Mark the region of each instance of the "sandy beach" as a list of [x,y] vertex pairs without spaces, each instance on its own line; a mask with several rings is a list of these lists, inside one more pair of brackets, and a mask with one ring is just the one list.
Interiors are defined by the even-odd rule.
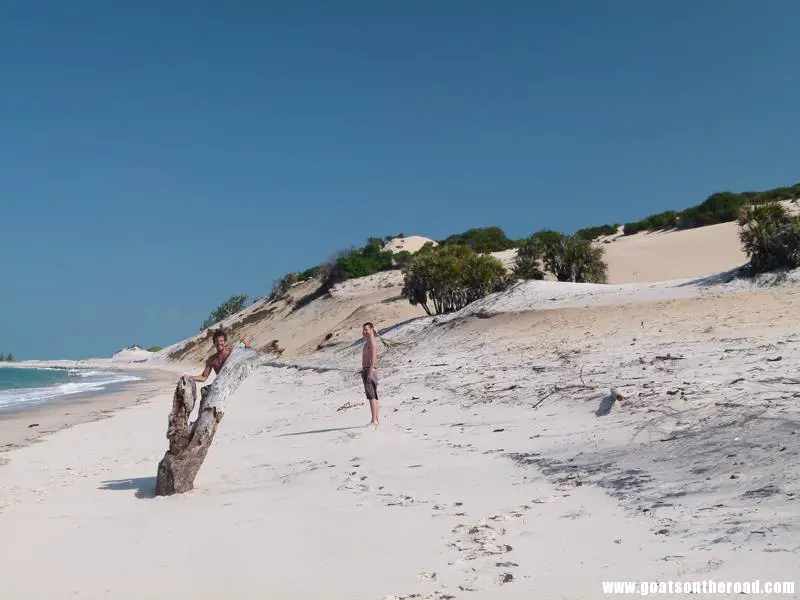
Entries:
[[[378,599],[401,598],[599,598],[603,581],[797,581],[798,577],[798,493],[800,339],[795,326],[800,313],[795,274],[782,281],[725,282],[727,278],[610,286],[530,282],[476,303],[454,315],[400,319],[382,335],[393,344],[380,357],[382,424],[377,431],[362,426],[370,419],[357,372],[361,346],[347,325],[325,347],[303,356],[270,359],[235,392],[192,492],[166,498],[153,496],[156,468],[167,447],[165,433],[173,386],[182,372],[196,372],[198,363],[155,360],[147,367],[167,369],[161,377],[113,401],[127,408],[51,433],[36,443],[0,453],[0,536],[15,542],[0,549],[4,588],[12,598],[283,598]],[[4,440],[15,424],[0,420]]]

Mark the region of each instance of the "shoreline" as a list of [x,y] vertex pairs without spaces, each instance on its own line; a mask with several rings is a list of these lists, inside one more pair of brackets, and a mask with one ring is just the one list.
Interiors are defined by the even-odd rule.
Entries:
[[[0,445],[0,458],[4,453],[34,444],[62,430],[78,425],[106,418],[123,409],[140,404],[167,392],[177,379],[172,369],[152,367],[146,369],[138,368],[134,369],[116,365],[121,371],[135,371],[142,379],[109,384],[109,388],[58,397],[39,404],[25,405],[0,412],[0,433],[3,441]],[[92,367],[107,368],[107,365],[91,364]],[[45,366],[36,363],[36,367]]]

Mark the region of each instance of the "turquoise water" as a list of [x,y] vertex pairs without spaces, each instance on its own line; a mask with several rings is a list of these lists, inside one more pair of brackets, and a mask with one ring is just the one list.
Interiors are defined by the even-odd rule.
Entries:
[[14,367],[3,365],[0,369],[0,411],[11,410],[53,401],[64,396],[102,390],[113,384],[141,379],[141,377],[122,372],[84,368],[42,368]]

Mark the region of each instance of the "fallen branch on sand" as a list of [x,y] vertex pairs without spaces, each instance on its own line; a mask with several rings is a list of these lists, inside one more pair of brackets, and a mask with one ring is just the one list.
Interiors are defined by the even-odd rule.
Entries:
[[658,355],[654,357],[654,360],[658,360],[665,361],[672,360],[674,361],[679,360],[683,360],[686,358],[682,356],[673,356],[669,353],[665,355]]
[[598,386],[585,384],[581,383],[582,384],[553,385],[548,392],[532,405],[533,410],[537,408],[548,398],[560,392],[575,389],[580,389],[593,390],[598,389]]
[[800,384],[800,379],[787,377],[771,377],[773,378],[759,379],[754,380],[755,382],[765,384],[771,384],[780,383],[790,385],[795,385]]
[[337,412],[353,408],[357,408],[364,405],[363,404],[363,403],[358,404],[356,403],[352,403],[348,401],[344,404],[336,409],[338,411]]
[[249,374],[257,356],[255,351],[236,348],[229,356],[207,394],[201,400],[197,421],[190,425],[188,419],[195,405],[197,392],[195,381],[187,376],[181,376],[174,393],[172,409],[168,421],[167,437],[169,441],[169,448],[157,467],[156,496],[187,492],[193,489],[193,482],[207,454],[219,423],[223,419],[227,397],[233,393]]
[[551,390],[550,392],[545,395],[536,402],[532,407],[534,409],[538,408],[544,401],[545,400],[551,396],[556,393],[555,390]]

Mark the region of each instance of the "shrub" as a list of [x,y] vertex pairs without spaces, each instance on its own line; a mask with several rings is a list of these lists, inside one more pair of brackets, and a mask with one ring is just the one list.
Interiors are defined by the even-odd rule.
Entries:
[[752,274],[784,268],[796,268],[800,266],[800,217],[791,215],[783,205],[776,201],[757,205],[749,205],[741,208],[738,216],[739,234],[742,247],[749,259],[749,266]]
[[394,255],[391,251],[384,251],[385,241],[380,238],[371,237],[363,248],[341,252],[332,261],[320,267],[317,276],[321,281],[324,288],[329,290],[335,285],[349,279],[363,277],[395,268]]
[[515,265],[512,271],[514,277],[518,279],[527,279],[540,280],[544,279],[544,273],[540,267],[543,249],[543,245],[541,241],[533,236],[523,242],[518,251],[516,258]]
[[[428,315],[454,312],[472,302],[504,287],[507,282],[505,269],[500,261],[493,257],[476,253],[466,245],[446,245],[437,247],[427,246],[418,252],[404,269],[404,285],[402,293],[412,305],[420,304]],[[433,312],[429,306],[430,301],[433,305]]]
[[617,234],[618,225],[602,225],[600,226],[590,227],[578,230],[574,233],[588,240],[593,240],[600,236],[605,236]]
[[544,247],[551,243],[557,242],[565,236],[563,234],[557,231],[547,229],[543,229],[536,232],[527,239]]
[[641,231],[656,231],[675,228],[679,226],[679,220],[682,213],[674,211],[667,211],[654,215],[652,215],[640,221],[624,224],[623,231],[623,235],[632,235]]
[[642,220],[624,224],[624,234],[628,235],[647,230],[653,231],[672,228],[689,229],[721,223],[737,221],[741,210],[748,205],[756,205],[800,198],[800,182],[790,186],[781,187],[759,192],[746,192],[738,193],[727,191],[713,193],[702,203],[679,212],[671,211],[649,216]]
[[233,295],[225,302],[214,310],[202,325],[201,330],[208,328],[236,313],[245,308],[247,304],[248,295]]
[[299,273],[288,273],[280,279],[273,282],[273,286],[268,300],[275,300],[281,297],[296,283],[302,279]]
[[5,361],[12,362],[16,361],[15,360],[13,354],[14,353],[9,352],[7,356],[5,357]]
[[404,267],[409,264],[413,256],[412,253],[406,250],[398,251],[394,256],[395,267],[402,269]]
[[316,277],[317,277],[321,269],[321,265],[317,265],[306,270],[298,274],[298,280],[302,281]]
[[502,229],[496,226],[492,226],[484,228],[476,228],[470,229],[460,234],[455,234],[450,236],[441,243],[443,245],[465,245],[479,253],[484,253],[497,252],[513,248],[515,247],[515,242],[507,237]]
[[607,279],[607,266],[603,260],[604,249],[577,235],[567,236],[560,234],[557,238],[552,237],[545,242],[542,248],[542,259],[546,269],[552,273],[558,281],[567,281],[579,283],[605,283]]
[[154,346],[147,348],[147,351],[150,352],[158,352],[162,350],[163,348],[159,346]]

